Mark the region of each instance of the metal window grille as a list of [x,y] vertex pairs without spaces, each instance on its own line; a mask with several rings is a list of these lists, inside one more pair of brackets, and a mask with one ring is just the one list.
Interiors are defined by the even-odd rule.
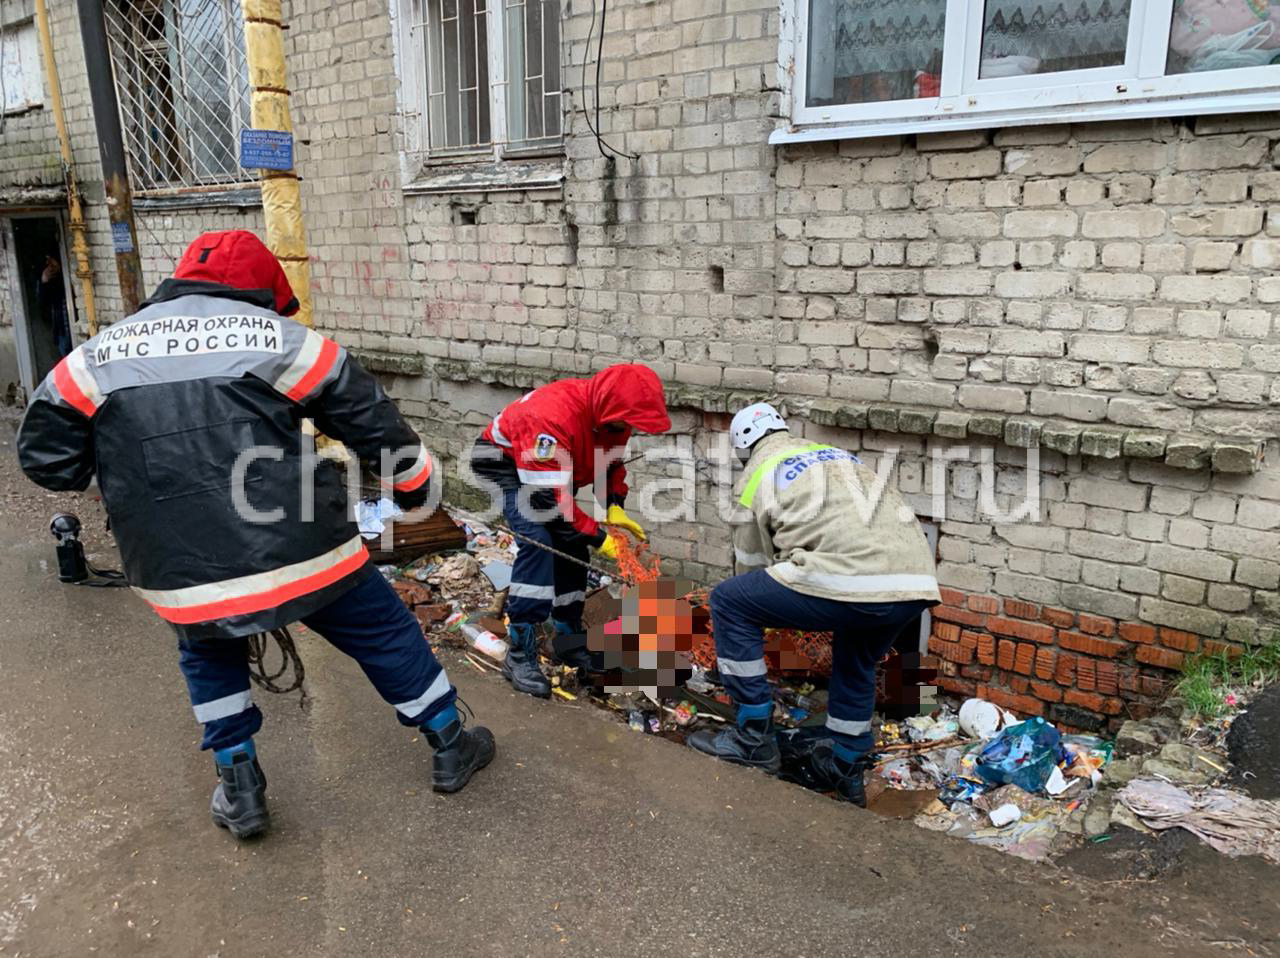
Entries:
[[426,31],[427,83],[427,125],[429,136],[429,148],[433,151],[466,150],[489,144],[491,140],[491,107],[489,94],[488,19],[487,0],[428,0]]
[[249,125],[249,90],[244,34],[237,0],[107,0],[107,28],[127,150],[135,189],[146,190],[226,185],[252,180],[238,166],[239,131]]
[[506,61],[509,90],[506,98],[508,139],[511,149],[530,148],[557,143],[561,137],[561,101],[560,20],[558,0],[505,0],[506,30]]
[[562,136],[561,105],[560,0],[405,0],[408,72],[405,101],[407,145],[410,152],[431,156],[493,152],[499,156],[508,152],[559,145]]

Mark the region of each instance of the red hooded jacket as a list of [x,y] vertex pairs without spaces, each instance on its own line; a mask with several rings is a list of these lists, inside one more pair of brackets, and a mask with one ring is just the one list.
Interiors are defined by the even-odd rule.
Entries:
[[[504,409],[484,431],[482,438],[502,448],[504,455],[514,463],[522,484],[555,488],[560,511],[578,532],[593,540],[600,539],[600,525],[577,506],[573,491],[596,481],[598,470],[607,472],[607,502],[621,504],[627,495],[626,470],[619,460],[633,432],[656,434],[667,431],[671,425],[660,379],[654,371],[642,365],[625,364],[608,367],[589,379],[565,379],[540,387]],[[620,423],[626,427],[616,432],[602,429],[606,423]]]
[[270,292],[275,312],[284,316],[291,316],[299,309],[299,303],[278,260],[256,235],[245,230],[207,231],[190,244],[175,269],[173,279],[221,284],[245,291],[261,290]]

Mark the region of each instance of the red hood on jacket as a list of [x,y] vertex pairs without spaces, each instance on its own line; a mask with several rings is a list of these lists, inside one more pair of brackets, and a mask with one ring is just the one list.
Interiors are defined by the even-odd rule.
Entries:
[[299,306],[288,280],[277,258],[257,236],[247,230],[207,231],[190,244],[175,269],[174,278],[216,283],[242,290],[267,290],[272,293],[276,312],[286,316],[294,314]]
[[593,421],[597,427],[609,422],[624,422],[635,431],[650,434],[660,434],[670,429],[671,423],[666,407],[661,380],[653,370],[638,364],[624,364],[608,367],[591,378],[588,392]]

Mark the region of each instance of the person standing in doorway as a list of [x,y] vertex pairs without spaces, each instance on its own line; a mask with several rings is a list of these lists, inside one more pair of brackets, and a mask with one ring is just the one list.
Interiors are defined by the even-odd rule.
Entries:
[[37,287],[37,307],[42,320],[52,332],[58,360],[66,356],[72,351],[72,342],[64,281],[60,262],[55,255],[47,254]]

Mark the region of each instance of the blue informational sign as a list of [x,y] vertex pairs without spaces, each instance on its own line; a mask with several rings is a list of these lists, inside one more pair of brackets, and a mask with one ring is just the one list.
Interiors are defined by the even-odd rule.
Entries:
[[134,252],[134,246],[128,222],[112,222],[111,228],[114,251],[118,254],[125,254]]
[[287,171],[293,169],[293,137],[291,133],[283,131],[243,129],[240,136],[240,165],[246,169],[266,169]]

